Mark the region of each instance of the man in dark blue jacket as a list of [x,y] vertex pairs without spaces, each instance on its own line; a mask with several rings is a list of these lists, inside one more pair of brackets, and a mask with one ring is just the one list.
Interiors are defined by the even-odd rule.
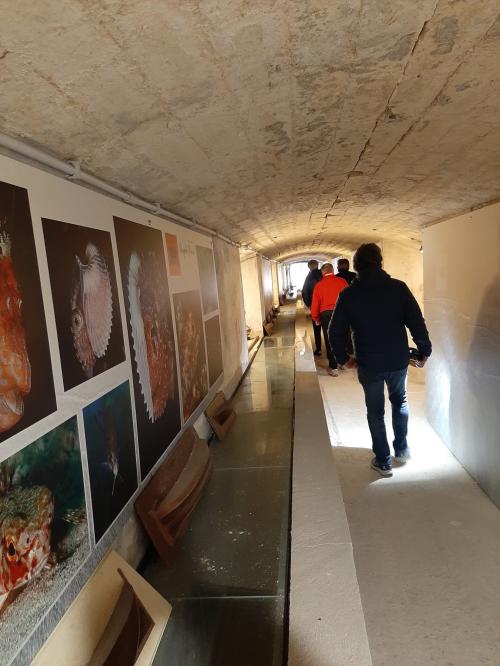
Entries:
[[[383,476],[392,476],[391,456],[384,421],[384,385],[387,384],[392,409],[395,461],[405,463],[410,456],[407,440],[408,418],[408,407],[406,387],[409,352],[406,326],[409,330],[421,356],[411,364],[423,367],[432,350],[430,339],[420,307],[406,284],[389,276],[382,268],[382,255],[379,247],[373,243],[359,246],[354,258],[354,267],[359,276],[340,295],[329,326],[329,335],[333,351],[341,367],[358,367],[358,378],[364,390],[368,422],[372,438],[374,457],[371,466]],[[346,351],[346,335],[349,325],[353,333],[355,359],[350,359]]]
[[356,273],[349,270],[350,265],[349,260],[345,258],[342,258],[337,260],[337,276],[342,278],[350,285],[356,276]]
[[[306,278],[301,293],[303,302],[309,309],[311,308],[313,292],[315,286],[322,278],[322,273],[318,268],[318,263],[315,259],[308,262],[309,273]],[[312,321],[315,343],[315,347],[314,356],[321,356],[321,326],[316,325],[314,321]]]

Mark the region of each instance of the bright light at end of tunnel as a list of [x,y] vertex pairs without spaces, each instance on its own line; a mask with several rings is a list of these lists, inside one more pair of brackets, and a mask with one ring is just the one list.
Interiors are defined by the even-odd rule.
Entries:
[[303,285],[305,279],[309,271],[307,264],[307,262],[297,262],[290,265],[290,273],[292,285],[297,289],[301,289]]

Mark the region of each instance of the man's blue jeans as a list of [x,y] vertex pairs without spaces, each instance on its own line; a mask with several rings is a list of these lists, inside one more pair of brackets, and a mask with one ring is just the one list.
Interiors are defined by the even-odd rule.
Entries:
[[394,435],[394,447],[395,455],[398,455],[407,449],[408,411],[408,405],[406,389],[407,377],[407,368],[398,371],[374,373],[362,368],[358,368],[358,378],[364,390],[367,410],[367,417],[373,445],[373,451],[379,464],[391,464],[391,458],[384,420],[385,406],[384,384],[387,384],[389,397],[392,407],[392,420]]

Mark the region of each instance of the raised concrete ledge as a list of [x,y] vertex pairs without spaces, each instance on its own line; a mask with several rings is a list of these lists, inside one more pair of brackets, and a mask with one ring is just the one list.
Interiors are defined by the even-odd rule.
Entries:
[[321,393],[308,334],[304,331],[305,319],[298,311],[297,323],[297,342],[295,384],[295,420],[292,489],[291,568],[288,666],[373,666],[371,658],[354,561],[352,544],[339,481],[336,473]]

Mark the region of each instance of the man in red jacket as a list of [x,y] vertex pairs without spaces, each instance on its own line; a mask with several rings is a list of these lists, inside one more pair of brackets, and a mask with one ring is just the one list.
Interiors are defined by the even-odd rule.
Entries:
[[328,328],[339,294],[349,284],[342,278],[338,277],[333,274],[333,267],[331,263],[324,263],[321,269],[324,278],[314,286],[313,296],[311,310],[311,316],[315,324],[322,327],[325,340],[325,346],[329,362],[328,374],[332,376],[338,376],[337,361],[332,351],[328,335]]

